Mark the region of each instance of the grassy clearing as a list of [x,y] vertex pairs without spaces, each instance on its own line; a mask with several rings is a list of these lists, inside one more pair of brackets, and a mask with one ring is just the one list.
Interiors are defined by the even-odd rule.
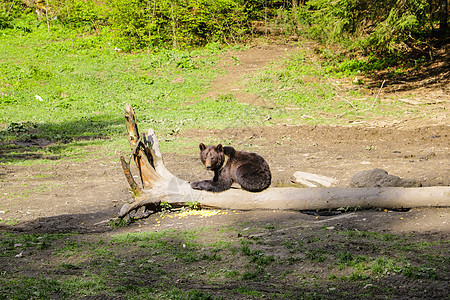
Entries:
[[[308,53],[311,49],[299,51],[296,55],[285,61],[275,64],[269,69],[261,71],[247,80],[248,91],[258,94],[266,100],[274,111],[271,115],[276,119],[286,119],[291,124],[307,123],[334,124],[364,119],[368,119],[379,116],[397,116],[404,113],[404,109],[394,103],[381,103],[376,95],[368,96],[358,92],[357,88],[348,90],[342,89],[341,80],[348,81],[348,77],[356,75],[360,69],[356,68],[350,69],[345,67],[341,68],[337,65],[333,67],[327,66],[329,62],[319,60]],[[356,87],[363,82],[354,82]]]
[[[371,232],[304,228],[284,235],[271,235],[275,228],[262,229],[261,223],[249,226],[247,222],[233,225],[226,230],[218,230],[223,227],[200,227],[194,230],[168,230],[128,233],[113,233],[109,236],[70,234],[32,234],[0,233],[0,261],[3,266],[0,291],[0,297],[8,299],[45,299],[57,296],[65,300],[87,296],[125,297],[123,299],[224,299],[245,297],[289,299],[308,292],[316,298],[341,297],[356,288],[366,286],[371,288],[362,289],[360,296],[374,296],[394,286],[385,286],[384,279],[393,276],[428,284],[445,280],[447,272],[448,258],[445,254],[447,242],[428,243],[413,235],[376,234]],[[266,234],[253,238],[242,236],[242,232],[262,232]],[[357,250],[351,241],[358,235]],[[423,247],[427,248],[427,255],[423,255]]]
[[243,123],[236,124],[236,119],[252,125],[256,115],[263,115],[261,109],[249,107],[234,100],[212,99],[200,102],[198,97],[208,89],[211,80],[222,72],[217,66],[222,47],[213,44],[200,50],[185,51],[177,50],[146,51],[132,54],[125,54],[113,47],[107,39],[96,36],[73,36],[54,30],[51,36],[39,30],[24,36],[17,33],[0,36],[0,105],[2,109],[0,138],[5,152],[1,162],[17,163],[17,158],[36,152],[36,158],[51,159],[63,154],[70,157],[83,156],[81,148],[98,143],[99,139],[114,139],[122,136],[124,123],[122,111],[125,103],[131,103],[139,116],[141,125],[155,128],[163,135],[173,134],[182,129],[196,127],[216,127],[223,128],[231,125],[238,126]]
[[88,157],[87,146],[107,147],[111,145],[116,149],[128,149],[123,137],[124,128],[123,111],[124,103],[131,103],[136,110],[141,128],[151,127],[158,131],[158,135],[173,141],[177,131],[192,128],[218,128],[260,126],[283,123],[339,123],[382,115],[403,114],[403,109],[393,104],[381,104],[377,99],[342,89],[338,82],[344,73],[337,74],[305,50],[292,57],[248,78],[247,91],[262,96],[270,105],[264,106],[238,102],[233,95],[221,95],[212,100],[199,98],[210,88],[212,80],[224,72],[219,66],[222,53],[230,49],[216,44],[211,44],[201,49],[144,51],[133,53],[123,53],[106,33],[99,35],[81,35],[53,26],[49,34],[42,28],[27,34],[9,30],[0,31],[0,107],[2,111],[0,118],[0,144],[2,155],[0,163],[24,164],[38,161],[47,163],[61,158],[82,159]]

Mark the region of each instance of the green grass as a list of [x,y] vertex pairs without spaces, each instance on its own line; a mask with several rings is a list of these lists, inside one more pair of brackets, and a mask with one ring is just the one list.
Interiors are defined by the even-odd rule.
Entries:
[[41,163],[52,163],[63,157],[75,160],[88,159],[94,152],[88,146],[126,150],[128,146],[124,137],[124,124],[123,111],[125,103],[130,103],[135,109],[141,129],[154,128],[159,136],[173,143],[168,148],[185,150],[190,141],[177,140],[174,136],[179,131],[192,128],[217,128],[260,126],[283,123],[337,123],[380,115],[398,115],[404,111],[394,102],[382,104],[370,97],[340,90],[336,81],[342,74],[336,74],[305,50],[285,60],[275,64],[247,78],[247,91],[261,96],[268,104],[264,106],[240,102],[231,94],[222,94],[213,99],[201,98],[211,86],[213,80],[223,73],[219,63],[223,52],[230,48],[213,43],[201,49],[181,50],[168,50],[160,49],[128,53],[118,51],[107,31],[100,34],[82,34],[62,28],[55,24],[48,33],[46,28],[41,27],[29,33],[11,30],[0,31],[0,144],[1,152],[0,163],[18,164]]
[[[303,50],[282,62],[274,64],[269,68],[259,72],[248,79],[247,90],[257,94],[264,98],[272,109],[271,116],[275,119],[288,120],[291,124],[306,123],[320,124],[340,123],[360,119],[367,119],[379,116],[397,116],[403,114],[404,109],[395,103],[382,103],[374,96],[369,96],[351,90],[345,91],[340,86],[341,79],[355,74],[343,74],[328,66],[329,62],[311,58],[311,54],[307,54],[307,50]],[[335,68],[337,63],[333,63]]]
[[[63,156],[72,157],[83,157],[82,148],[106,139],[123,138],[124,126],[123,110],[125,103],[131,103],[137,114],[141,128],[153,127],[162,136],[187,128],[203,127],[208,128],[220,128],[250,125],[263,119],[266,115],[263,109],[221,98],[201,101],[199,97],[210,87],[211,80],[218,76],[222,71],[217,65],[222,48],[214,44],[202,49],[186,51],[178,50],[145,51],[131,54],[116,51],[106,37],[92,35],[78,36],[55,28],[49,36],[43,29],[25,35],[11,31],[0,32],[0,107],[2,111],[0,118],[0,141],[6,155],[2,156],[0,163],[15,163],[25,157],[50,160]],[[37,140],[44,143],[45,149],[30,142]]]
[[[121,296],[127,299],[206,299],[221,298],[213,292],[221,285],[235,296],[241,295],[253,297],[288,297],[296,294],[294,281],[319,297],[325,297],[327,289],[335,290],[340,293],[348,293],[340,286],[376,286],[379,279],[394,275],[406,277],[410,280],[420,280],[441,282],[445,277],[448,259],[445,255],[447,242],[425,242],[413,234],[405,235],[381,234],[371,232],[338,230],[331,231],[323,229],[312,231],[307,228],[277,236],[263,236],[255,242],[245,237],[237,237],[237,232],[250,226],[245,222],[235,224],[234,230],[222,231],[208,227],[200,227],[194,230],[163,230],[156,232],[145,232],[98,234],[48,234],[0,233],[0,263],[4,263],[0,283],[0,298],[15,299],[31,298],[44,299],[55,297],[70,299],[86,296]],[[278,287],[272,292],[260,284],[264,282],[269,286],[284,286],[285,296]],[[203,286],[202,290],[190,288],[182,282],[195,282]],[[349,236],[358,240],[359,251],[348,240]],[[299,247],[303,250],[284,255],[282,249],[291,250]],[[370,242],[383,251],[373,251],[366,247]],[[368,296],[377,288],[362,291]],[[261,224],[254,223],[250,229],[260,228]],[[27,259],[15,257],[20,252]],[[273,243],[275,237],[281,242]]]
[[30,250],[30,251],[37,250],[44,250],[51,247],[54,241],[58,240],[69,235],[65,234],[17,234],[5,232],[0,232],[0,257],[12,257],[16,255],[19,251]]
[[[13,127],[33,126],[38,137],[44,136],[58,139],[58,134],[68,138],[91,136],[95,137],[120,133],[123,129],[123,119],[122,112],[125,103],[132,103],[141,121],[151,124],[158,128],[195,125],[200,126],[208,125],[212,118],[202,118],[196,111],[206,112],[226,110],[235,105],[223,101],[209,101],[197,104],[198,98],[209,86],[211,80],[221,72],[217,65],[219,49],[207,48],[192,51],[168,50],[127,54],[116,51],[98,36],[77,36],[69,38],[54,36],[47,36],[40,31],[24,36],[3,36],[0,50],[0,68],[2,76],[2,94],[1,103],[4,113],[0,118],[0,123],[14,124],[7,129],[12,134],[19,131],[30,132],[31,130]],[[241,114],[245,106],[234,108],[233,114]],[[171,83],[176,78],[183,78],[183,82]],[[91,40],[93,44],[84,45]]]

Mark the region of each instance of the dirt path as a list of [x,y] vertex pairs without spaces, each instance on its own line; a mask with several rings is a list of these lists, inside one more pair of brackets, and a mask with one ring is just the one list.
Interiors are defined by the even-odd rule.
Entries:
[[278,60],[294,54],[300,48],[290,45],[259,45],[251,48],[245,51],[232,51],[224,55],[221,67],[226,69],[226,73],[222,76],[213,81],[211,90],[205,94],[204,98],[214,98],[220,95],[232,95],[237,101],[260,105],[264,104],[264,100],[254,94],[248,93],[244,91],[246,77],[255,72],[262,70],[272,63]]

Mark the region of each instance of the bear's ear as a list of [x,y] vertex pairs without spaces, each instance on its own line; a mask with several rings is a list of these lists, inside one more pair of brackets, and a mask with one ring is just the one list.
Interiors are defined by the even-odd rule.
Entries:
[[206,149],[206,145],[204,143],[200,143],[199,145],[199,149],[202,151]]
[[218,144],[216,147],[216,150],[222,152],[223,152],[223,148],[222,144]]

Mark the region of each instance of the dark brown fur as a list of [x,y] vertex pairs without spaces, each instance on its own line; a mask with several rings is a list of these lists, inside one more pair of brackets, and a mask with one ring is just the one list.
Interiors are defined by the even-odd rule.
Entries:
[[[268,164],[259,154],[240,151],[236,151],[233,147],[227,146],[224,147],[220,144],[216,146],[212,145],[206,147],[202,142],[199,146],[200,150],[200,158],[202,162],[208,170],[214,171],[214,178],[211,180],[206,180],[191,183],[191,187],[195,189],[204,190],[215,192],[220,192],[230,189],[233,182],[237,183],[245,190],[253,192],[259,192],[269,187],[271,180],[271,172]],[[225,165],[225,155],[229,158]]]

